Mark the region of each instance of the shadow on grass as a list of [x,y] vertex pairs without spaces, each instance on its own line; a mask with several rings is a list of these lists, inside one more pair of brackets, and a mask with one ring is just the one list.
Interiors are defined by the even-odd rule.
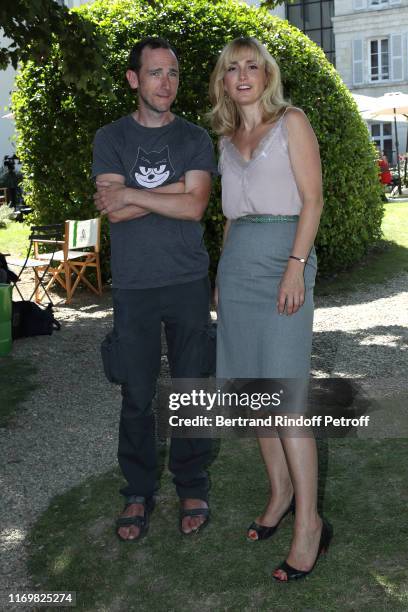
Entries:
[[[346,294],[352,293],[357,289],[365,289],[372,285],[381,284],[404,272],[408,272],[408,248],[396,243],[397,242],[383,240],[359,263],[348,270],[341,272],[330,278],[319,278],[315,290],[316,296],[327,296],[341,293]],[[351,294],[350,299],[354,298]],[[388,292],[387,295],[393,295]]]
[[33,391],[39,386],[34,380],[37,370],[33,364],[28,360],[18,359],[8,356],[0,359],[0,388],[1,392],[0,407],[0,427],[5,427],[11,422],[16,413],[17,407],[28,398]]
[[331,440],[325,440],[320,465],[327,474],[324,514],[334,523],[335,537],[327,558],[318,562],[315,572],[305,581],[289,585],[273,583],[270,572],[287,554],[291,534],[292,518],[287,518],[273,539],[260,543],[246,542],[245,528],[261,510],[267,499],[267,483],[255,440],[230,440],[222,442],[220,455],[212,470],[212,522],[202,534],[189,538],[179,535],[177,527],[178,504],[169,477],[165,475],[148,536],[139,542],[128,544],[119,542],[114,534],[114,518],[122,508],[117,492],[122,480],[116,470],[95,478],[55,499],[34,526],[30,536],[29,567],[37,590],[76,590],[78,609],[101,611],[150,611],[283,610],[287,612],[302,611],[392,610],[396,612],[407,609],[405,543],[408,529],[400,519],[406,509],[407,493],[403,493],[408,469],[406,441]]

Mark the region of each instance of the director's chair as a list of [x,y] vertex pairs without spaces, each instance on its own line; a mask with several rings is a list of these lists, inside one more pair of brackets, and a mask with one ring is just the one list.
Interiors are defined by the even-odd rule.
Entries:
[[[51,278],[45,287],[45,291],[49,290],[56,282],[62,286],[67,295],[66,303],[70,302],[80,281],[97,295],[102,295],[102,285],[100,263],[100,241],[101,217],[85,220],[69,220],[65,222],[65,232],[61,250],[53,253],[50,260],[50,253],[38,253],[38,243],[34,243],[35,259],[47,264],[47,272],[51,274]],[[96,285],[92,284],[86,274],[88,269],[94,269],[96,273]],[[53,262],[60,262],[56,267]]]
[[[19,268],[16,279],[12,283],[23,300],[25,299],[22,294],[17,283],[25,270],[31,268],[34,273],[34,288],[29,299],[30,300],[35,296],[36,302],[40,302],[46,294],[51,305],[52,301],[48,293],[46,285],[46,275],[52,264],[54,256],[62,244],[64,244],[64,224],[54,224],[44,226],[33,226],[30,228],[29,243],[26,258],[19,258],[10,256],[6,256],[7,265],[13,267]],[[38,254],[38,243],[47,245],[48,250],[47,257],[47,263],[35,256]],[[43,294],[40,300],[40,290]]]

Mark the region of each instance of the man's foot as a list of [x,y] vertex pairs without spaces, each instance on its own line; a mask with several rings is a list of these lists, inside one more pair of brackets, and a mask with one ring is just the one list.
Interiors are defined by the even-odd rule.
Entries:
[[202,525],[209,521],[209,512],[208,505],[204,500],[191,498],[180,500],[181,506],[181,513],[192,510],[196,511],[200,509],[204,510],[203,514],[197,512],[193,515],[181,516],[180,525],[181,532],[187,535],[191,533],[198,532]]
[[[134,540],[139,539],[142,527],[141,526],[133,525],[132,524],[128,526],[117,526],[117,534],[119,538],[126,541]],[[123,518],[138,517],[142,520],[145,515],[145,508],[144,504],[140,503],[132,503],[128,504],[118,518],[119,522]]]

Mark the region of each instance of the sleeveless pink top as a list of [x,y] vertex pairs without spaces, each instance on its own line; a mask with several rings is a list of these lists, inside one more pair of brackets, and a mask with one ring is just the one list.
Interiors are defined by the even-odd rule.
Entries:
[[284,113],[272,126],[260,142],[249,161],[245,160],[229,138],[223,137],[220,142],[221,153],[219,163],[219,170],[222,176],[222,206],[224,214],[228,219],[236,219],[243,216],[256,214],[277,215],[298,215],[302,207],[302,201],[297,188],[288,153],[288,137]]

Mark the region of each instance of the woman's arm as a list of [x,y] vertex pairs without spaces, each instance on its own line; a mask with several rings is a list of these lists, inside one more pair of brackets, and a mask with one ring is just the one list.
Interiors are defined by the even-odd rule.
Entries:
[[[286,116],[286,123],[288,134],[289,155],[293,172],[300,196],[303,203],[291,255],[307,260],[317,232],[323,207],[322,180],[319,147],[315,134],[305,114],[299,109],[288,109]],[[294,259],[289,259],[286,269],[281,281],[277,307],[281,315],[285,311],[286,306],[286,314],[294,314],[304,303],[305,292],[304,285],[304,263]]]

